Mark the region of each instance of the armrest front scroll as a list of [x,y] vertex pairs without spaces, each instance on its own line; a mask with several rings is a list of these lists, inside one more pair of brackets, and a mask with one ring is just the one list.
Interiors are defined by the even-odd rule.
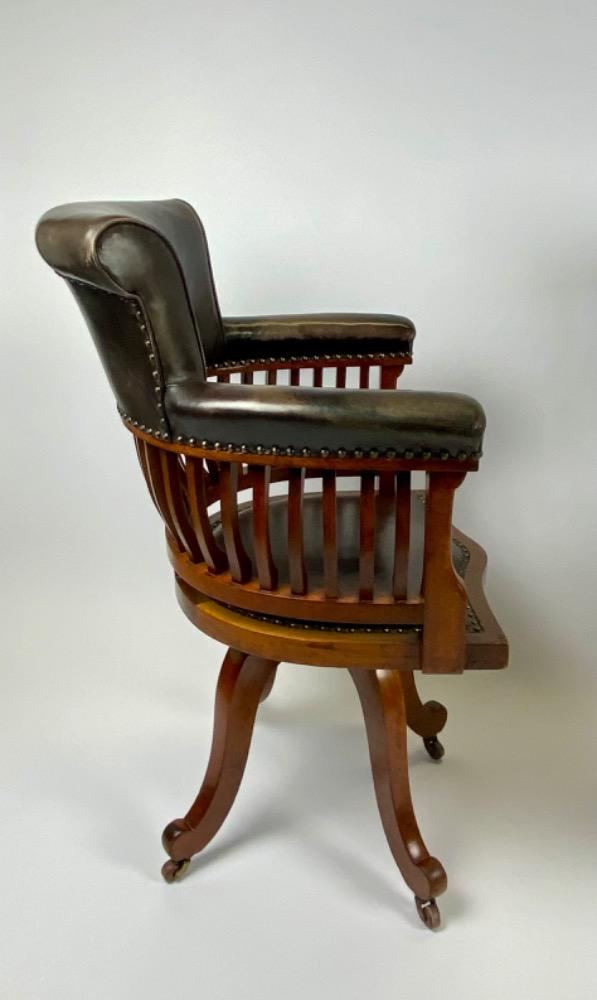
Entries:
[[384,391],[334,390],[299,387],[201,383],[195,381],[169,385],[165,402],[175,441],[207,448],[225,448],[258,454],[292,454],[318,457],[370,459],[401,458],[425,463],[431,461],[466,463],[475,468],[481,452],[485,418],[482,408],[472,397],[451,393],[404,391],[392,394]]
[[230,317],[222,319],[225,341],[225,358],[230,361],[313,359],[325,357],[349,357],[361,355],[371,357],[387,356],[401,359],[404,364],[411,360],[415,328],[411,321],[404,317],[384,314],[345,314],[323,313],[317,314],[241,317]]

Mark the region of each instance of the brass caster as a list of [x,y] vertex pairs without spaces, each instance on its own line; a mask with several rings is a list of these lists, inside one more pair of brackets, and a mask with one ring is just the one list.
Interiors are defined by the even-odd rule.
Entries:
[[440,927],[441,920],[441,915],[435,899],[425,900],[415,896],[416,907],[420,918],[427,928],[434,930]]
[[445,752],[443,745],[436,736],[423,738],[423,742],[428,754],[433,760],[437,761],[441,760]]
[[169,883],[180,880],[184,875],[190,864],[190,859],[179,861],[175,861],[170,859],[162,866],[161,873],[166,882]]

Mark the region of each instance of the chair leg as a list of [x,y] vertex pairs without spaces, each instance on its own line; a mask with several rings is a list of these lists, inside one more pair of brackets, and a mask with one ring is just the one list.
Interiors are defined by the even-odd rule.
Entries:
[[401,676],[406,706],[407,723],[410,729],[423,738],[424,745],[430,757],[438,762],[443,757],[445,752],[442,744],[437,738],[437,734],[444,728],[447,718],[447,710],[442,704],[433,700],[422,703],[419,696],[412,671],[404,671]]
[[271,673],[261,693],[260,700],[261,703],[265,701],[270,694],[274,684],[277,672],[278,663],[274,663],[274,668]]
[[418,912],[425,925],[433,929],[439,926],[440,916],[435,898],[447,888],[447,878],[441,863],[429,854],[422,839],[414,813],[409,785],[406,728],[406,703],[401,670],[371,670],[354,668],[350,671],[361,701],[367,732],[375,791],[382,823],[391,851],[406,882],[415,895]]
[[191,856],[202,850],[220,829],[236,797],[246,765],[258,705],[271,689],[278,663],[230,649],[225,656],[218,680],[215,704],[214,725],[211,753],[203,783],[193,804],[184,818],[175,820],[165,828],[161,841],[170,858],[162,867],[162,876],[169,882],[181,877],[188,866]]

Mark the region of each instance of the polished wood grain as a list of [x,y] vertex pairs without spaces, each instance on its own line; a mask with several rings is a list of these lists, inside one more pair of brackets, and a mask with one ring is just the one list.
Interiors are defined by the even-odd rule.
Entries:
[[425,549],[422,590],[425,605],[423,629],[423,646],[422,669],[430,673],[449,673],[463,671],[465,664],[465,616],[467,599],[464,585],[454,569],[451,547],[452,513],[455,489],[462,483],[464,476],[447,473],[443,475],[427,475],[427,488],[425,532]]
[[359,574],[359,601],[372,601],[374,596],[375,572],[375,474],[366,471],[361,477],[360,531]]
[[180,540],[184,549],[192,561],[199,561],[203,556],[189,514],[189,509],[183,494],[183,472],[177,456],[171,452],[161,451],[160,456],[161,474],[165,501],[168,512],[168,523],[172,524],[176,538]]
[[307,590],[307,578],[304,558],[303,523],[304,470],[291,469],[289,473],[288,500],[288,547],[290,588],[293,595],[304,595]]
[[326,598],[335,599],[339,594],[338,554],[337,541],[337,513],[336,490],[336,477],[333,471],[323,472],[322,483],[322,504],[323,526],[324,556],[324,588]]
[[407,600],[410,541],[411,495],[411,472],[398,472],[395,477],[395,538],[393,584],[393,594],[396,600]]
[[403,671],[401,675],[403,692],[405,700],[407,723],[410,729],[423,738],[425,748],[432,759],[439,760],[444,756],[444,747],[436,736],[445,726],[447,719],[447,710],[442,704],[432,699],[423,703],[420,698],[412,671]]
[[237,492],[239,468],[237,463],[224,463],[220,469],[221,485],[221,503],[222,527],[227,558],[232,579],[237,583],[244,583],[250,579],[252,571],[251,561],[244,547],[239,528],[238,519]]
[[202,460],[187,456],[186,464],[187,494],[190,519],[198,541],[207,570],[213,574],[222,572],[229,567],[225,552],[219,547],[214,538],[212,524],[209,517],[206,484],[207,474]]
[[269,467],[264,466],[256,468],[253,482],[253,516],[252,520],[253,536],[253,547],[259,584],[262,589],[271,591],[276,589],[278,581],[278,573],[273,560],[269,527],[269,491],[271,476],[271,471]]
[[[216,694],[212,748],[205,776],[197,797],[184,817],[173,821],[164,830],[162,844],[174,863],[179,866],[204,848],[217,833],[229,812],[239,789],[247,760],[258,704],[269,694],[278,664],[231,649],[226,654],[220,673]],[[177,869],[166,863],[164,875],[168,881],[176,877]]]
[[[477,460],[337,456],[324,454],[249,454],[175,442],[159,442],[135,428],[137,455],[152,499],[165,524],[169,557],[176,575],[176,593],[184,613],[200,630],[228,647],[217,686],[212,752],[200,791],[186,816],[169,824],[162,839],[169,857],[162,871],[167,882],[180,878],[189,862],[216,835],[234,800],[244,771],[258,705],[271,694],[279,661],[349,669],[362,705],[378,807],[390,849],[414,897],[421,921],[432,930],[440,924],[437,898],[448,884],[442,864],[427,851],[415,817],[409,784],[406,727],[420,736],[431,759],[439,761],[445,752],[437,736],[446,724],[447,709],[436,701],[421,701],[414,672],[457,673],[466,668],[499,669],[507,663],[507,642],[488,605],[482,584],[487,559],[481,547],[452,527],[454,494],[468,472],[477,469]],[[209,374],[224,384],[234,377],[249,385],[260,370],[267,384],[322,385],[327,367],[338,389],[355,380],[364,392],[372,385],[394,392],[404,365],[382,359],[255,364]],[[285,560],[272,541],[273,488],[285,489]],[[320,495],[321,551],[306,555],[307,510]],[[345,517],[343,480],[358,482],[357,519]],[[452,558],[456,543],[468,552],[464,580],[457,573]],[[426,472],[426,497],[412,492],[412,471]],[[387,581],[379,580],[384,551],[386,545],[390,560]],[[321,482],[320,494],[305,493],[307,479]],[[250,491],[251,500],[239,506],[239,492]]]
[[406,711],[401,670],[377,670],[365,671],[356,669],[350,671],[360,699],[366,726],[375,792],[382,823],[390,849],[405,881],[420,901],[431,902],[447,889],[447,878],[441,863],[429,853],[422,838],[414,813],[409,784],[406,731]]

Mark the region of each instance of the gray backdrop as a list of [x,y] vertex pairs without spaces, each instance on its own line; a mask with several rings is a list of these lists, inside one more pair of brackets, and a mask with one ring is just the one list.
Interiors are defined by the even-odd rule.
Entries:
[[[312,2],[41,2],[8,0],[2,12],[2,393],[2,690],[3,888],[0,897],[3,998],[184,996],[194,987],[207,998],[410,998],[421,983],[446,998],[581,998],[597,986],[591,955],[595,930],[595,550],[596,138],[597,28],[594,4],[586,2]],[[285,666],[261,716],[245,781],[229,822],[184,883],[168,888],[159,879],[161,828],[190,804],[206,762],[220,648],[191,629],[176,607],[161,534],[87,332],[67,291],[35,254],[33,226],[44,209],[68,199],[175,197],[193,201],[206,225],[224,313],[342,309],[403,312],[417,324],[416,359],[401,386],[469,391],[487,407],[488,429],[482,469],[460,489],[456,521],[489,549],[488,595],[512,642],[510,671],[424,681],[424,692],[447,702],[446,759],[435,768],[412,743],[412,779],[421,827],[452,881],[442,904],[445,929],[435,937],[423,931],[384,842],[373,800],[363,731],[354,691],[342,674]]]

